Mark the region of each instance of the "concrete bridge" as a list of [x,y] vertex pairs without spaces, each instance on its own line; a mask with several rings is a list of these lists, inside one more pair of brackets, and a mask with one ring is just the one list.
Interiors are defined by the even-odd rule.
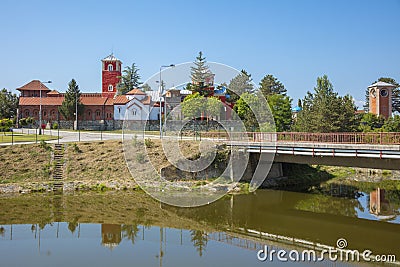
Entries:
[[400,133],[247,133],[249,138],[247,141],[237,141],[234,136],[232,142],[227,142],[228,145],[244,149],[250,153],[260,153],[260,161],[273,161],[279,163],[293,163],[319,165],[343,166],[382,169],[395,170],[400,170]]

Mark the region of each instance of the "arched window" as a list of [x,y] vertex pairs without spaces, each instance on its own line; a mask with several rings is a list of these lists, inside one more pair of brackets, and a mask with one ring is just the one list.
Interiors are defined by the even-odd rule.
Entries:
[[137,112],[135,108],[134,110],[133,108],[132,113],[135,117],[137,113]]
[[114,65],[110,64],[108,66],[108,71],[113,71],[113,66]]
[[25,110],[25,117],[29,117],[30,113],[29,110]]
[[108,91],[113,91],[113,85],[110,84],[108,87]]

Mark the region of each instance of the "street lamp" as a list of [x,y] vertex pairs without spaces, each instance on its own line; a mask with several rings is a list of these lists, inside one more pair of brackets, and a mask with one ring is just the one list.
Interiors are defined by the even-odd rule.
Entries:
[[39,117],[39,135],[43,134],[42,133],[42,89],[41,91],[42,84],[46,83],[49,84],[53,82],[49,80],[50,81],[39,81],[39,88],[40,100]]
[[[160,103],[159,112],[159,122],[160,130],[159,128],[160,134],[160,140],[162,137],[162,119],[161,104],[161,100],[163,93],[162,81],[161,77],[161,73],[163,68],[168,68],[176,66],[173,64],[169,64],[171,65],[164,65],[160,66],[159,77],[159,105]],[[166,115],[166,107],[164,103],[164,115]]]

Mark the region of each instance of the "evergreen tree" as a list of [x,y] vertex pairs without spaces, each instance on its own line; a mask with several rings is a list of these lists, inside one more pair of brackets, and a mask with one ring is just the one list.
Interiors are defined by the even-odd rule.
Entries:
[[140,81],[141,77],[138,73],[139,70],[135,64],[136,63],[132,63],[132,66],[128,66],[123,70],[123,74],[124,75],[117,77],[121,79],[120,82],[117,87],[118,89],[118,94],[125,94],[130,91],[134,89],[139,87],[142,83]]
[[264,76],[260,82],[259,84],[260,86],[259,90],[262,92],[266,99],[268,95],[276,94],[280,94],[285,95],[287,91],[284,86],[277,78],[270,74]]
[[0,119],[5,118],[9,118],[13,117],[15,118],[17,114],[18,104],[19,99],[16,94],[12,94],[11,91],[6,90],[8,89],[3,88],[0,92]]
[[59,108],[59,111],[63,116],[66,120],[75,120],[76,102],[77,100],[78,114],[79,115],[83,114],[84,106],[80,100],[81,93],[78,85],[74,79],[73,79],[69,82],[67,91],[65,94],[64,100]]
[[142,91],[146,92],[147,91],[151,91],[152,90],[150,86],[146,83],[145,84],[141,86]]
[[369,113],[369,89],[367,88],[365,92],[365,102],[363,106],[365,112],[368,113]]
[[294,126],[294,130],[304,132],[337,132],[352,131],[356,129],[356,124],[355,115],[356,107],[353,100],[350,96],[340,97],[334,92],[333,87],[327,76],[325,75],[322,77],[318,77],[317,81],[317,85],[314,89],[314,93],[308,92],[306,96],[303,100],[303,105],[302,110],[298,113],[296,122]]
[[241,70],[241,73],[240,73],[231,80],[228,86],[227,91],[227,95],[229,95],[229,98],[227,98],[227,102],[234,103],[236,103],[242,94],[247,92],[250,93],[254,91],[254,87],[252,83],[252,81],[251,74],[248,74],[246,70]]
[[193,62],[194,66],[191,67],[191,82],[190,86],[187,86],[187,89],[192,91],[195,92],[199,92],[201,96],[202,95],[204,96],[208,96],[210,92],[206,89],[210,86],[205,82],[211,77],[212,74],[210,70],[208,65],[206,65],[206,59],[203,55],[201,51],[200,51],[198,56],[196,57],[196,61]]

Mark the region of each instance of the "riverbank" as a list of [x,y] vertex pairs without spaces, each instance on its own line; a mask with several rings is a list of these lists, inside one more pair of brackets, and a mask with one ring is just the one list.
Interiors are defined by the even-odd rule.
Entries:
[[[66,144],[64,149],[63,186],[64,191],[83,191],[92,190],[96,191],[115,190],[138,190],[139,188],[128,169],[125,160],[122,141],[106,141],[71,143]],[[400,171],[369,170],[356,168],[321,166],[314,166],[291,164],[283,164],[285,177],[273,179],[267,183],[268,188],[284,189],[295,191],[306,191],[311,192],[320,190],[333,184],[345,184],[372,189],[378,187],[394,190],[400,190]],[[53,187],[52,175],[54,171],[55,164],[52,160],[53,146],[43,142],[39,144],[19,145],[0,147],[0,193],[22,193],[50,191]],[[159,140],[153,138],[152,145],[147,147],[147,151],[154,164],[162,168],[170,165],[164,154]],[[199,156],[199,142],[191,141],[182,141],[181,153],[189,158],[194,159]],[[248,183],[241,183],[231,192],[236,193],[249,193]],[[193,187],[209,183],[212,179],[193,180]]]

